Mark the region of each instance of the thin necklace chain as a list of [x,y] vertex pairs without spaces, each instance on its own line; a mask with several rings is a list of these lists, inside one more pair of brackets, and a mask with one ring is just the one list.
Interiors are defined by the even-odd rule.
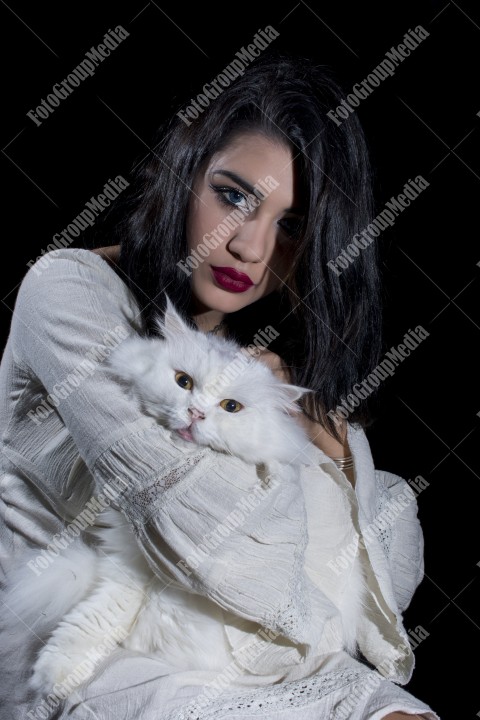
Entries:
[[224,321],[222,321],[222,322],[216,325],[212,330],[208,331],[207,335],[208,334],[217,334],[218,331],[224,327]]

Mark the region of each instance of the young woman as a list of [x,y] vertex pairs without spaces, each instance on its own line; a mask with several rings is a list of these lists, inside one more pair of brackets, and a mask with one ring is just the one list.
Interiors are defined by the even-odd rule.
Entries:
[[[410,679],[415,661],[401,617],[423,575],[423,535],[417,519],[415,497],[403,478],[375,469],[364,429],[369,413],[357,394],[349,415],[338,406],[377,367],[382,352],[380,293],[375,243],[364,247],[341,274],[327,265],[368,225],[374,214],[366,143],[355,113],[340,125],[329,120],[326,112],[340,104],[343,94],[328,71],[304,60],[272,55],[259,60],[220,93],[195,120],[179,111],[162,130],[153,150],[130,181],[111,234],[97,251],[70,247],[53,252],[31,267],[20,288],[1,369],[3,468],[1,498],[1,558],[5,588],[27,549],[37,547],[41,560],[31,571],[48,573],[48,546],[113,477],[127,487],[117,500],[153,570],[173,578],[190,591],[200,588],[224,615],[227,668],[234,665],[236,621],[250,620],[241,636],[272,632],[261,624],[264,608],[286,594],[277,569],[289,562],[288,547],[307,537],[304,567],[334,614],[313,616],[311,629],[325,628],[314,654],[306,663],[277,660],[294,647],[289,632],[270,634],[263,660],[246,662],[237,674],[170,668],[168,656],[140,654],[118,648],[99,661],[92,678],[65,699],[45,687],[45,705],[27,687],[32,665],[43,640],[32,627],[23,627],[13,607],[4,606],[1,616],[2,716],[18,720],[28,717],[117,718],[303,718],[394,719],[413,716],[439,719],[426,704],[399,687]],[[197,543],[225,517],[205,483],[202,500],[209,513],[183,506],[181,496],[169,501],[168,514],[160,510],[162,491],[176,482],[197,482],[214,456],[216,476],[228,483],[232,458],[165,437],[124,391],[103,359],[126,335],[154,332],[153,315],[165,309],[165,292],[192,326],[249,344],[260,330],[270,324],[279,334],[259,356],[280,376],[314,391],[303,399],[301,421],[318,451],[318,465],[302,478],[308,526],[298,517],[286,524],[280,541],[272,544],[271,570],[258,581],[253,540],[238,527],[237,557],[223,557],[221,544],[212,554],[211,563],[231,563],[232,572],[221,591],[200,568],[187,574],[174,562]],[[343,559],[351,547],[362,565],[366,586],[357,657],[345,651],[338,611],[348,588],[350,564]],[[307,619],[286,608],[282,627],[304,627]],[[57,619],[51,606],[37,609],[43,628]],[[256,468],[237,461],[234,469],[251,482]],[[78,372],[92,352],[99,358],[92,372]],[[291,566],[292,583],[300,570]]]

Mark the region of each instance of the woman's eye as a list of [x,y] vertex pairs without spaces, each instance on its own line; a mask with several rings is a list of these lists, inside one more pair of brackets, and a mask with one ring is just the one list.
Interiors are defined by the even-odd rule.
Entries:
[[183,388],[188,390],[192,389],[193,385],[193,379],[186,373],[182,371],[177,371],[175,374],[175,380],[179,386]]
[[222,193],[223,197],[227,199],[232,205],[241,205],[242,201],[246,201],[245,196],[239,191],[234,189],[230,189]]
[[254,207],[250,201],[249,196],[239,190],[238,189],[226,186],[211,186],[215,192],[220,202],[228,207],[234,207],[239,208],[246,212],[250,212]]
[[289,217],[281,220],[280,225],[286,234],[292,237],[296,236],[299,232],[302,224],[302,219],[298,217]]
[[220,402],[221,407],[228,412],[233,413],[237,412],[243,408],[244,406],[236,400],[230,399],[225,399]]

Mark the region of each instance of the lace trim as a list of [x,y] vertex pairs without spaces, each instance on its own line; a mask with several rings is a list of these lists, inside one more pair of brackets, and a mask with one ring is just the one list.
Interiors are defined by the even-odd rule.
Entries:
[[285,603],[271,617],[266,619],[266,626],[279,633],[284,634],[286,629],[291,637],[297,637],[300,630],[299,623],[300,618],[302,628],[306,626],[312,615],[310,605],[306,602],[309,596],[304,569],[305,554],[308,541],[307,519],[305,507],[302,502],[302,516],[300,528],[300,540],[296,546],[292,572],[285,594]]
[[153,481],[148,487],[134,494],[131,499],[131,504],[139,508],[143,521],[154,512],[156,503],[162,502],[166,501],[165,493],[179,484],[185,477],[198,463],[203,458],[204,452],[182,459],[182,464]]
[[334,691],[358,681],[372,672],[367,669],[363,670],[344,669],[346,670],[318,673],[311,677],[300,680],[283,682],[272,686],[249,689],[235,694],[227,702],[217,698],[209,699],[213,695],[222,693],[216,689],[220,682],[213,681],[210,688],[207,684],[204,691],[187,705],[181,707],[165,716],[165,720],[205,720],[230,717],[229,713],[243,711],[249,717],[256,711],[263,713],[267,710],[271,712],[279,711],[288,708],[298,708],[317,701]]
[[[376,484],[376,494],[375,515],[375,519],[379,517],[388,504],[392,500],[392,496],[388,489],[383,482],[379,473],[375,472]],[[377,530],[376,534],[379,540],[382,545],[387,558],[389,558],[392,541],[392,524],[388,522],[377,523]]]

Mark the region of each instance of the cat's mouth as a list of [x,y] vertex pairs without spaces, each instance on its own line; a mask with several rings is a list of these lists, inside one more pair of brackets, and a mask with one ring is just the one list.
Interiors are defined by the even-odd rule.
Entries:
[[184,439],[190,442],[194,442],[194,438],[193,437],[190,428],[192,427],[191,425],[186,428],[178,429],[176,429],[176,432]]

